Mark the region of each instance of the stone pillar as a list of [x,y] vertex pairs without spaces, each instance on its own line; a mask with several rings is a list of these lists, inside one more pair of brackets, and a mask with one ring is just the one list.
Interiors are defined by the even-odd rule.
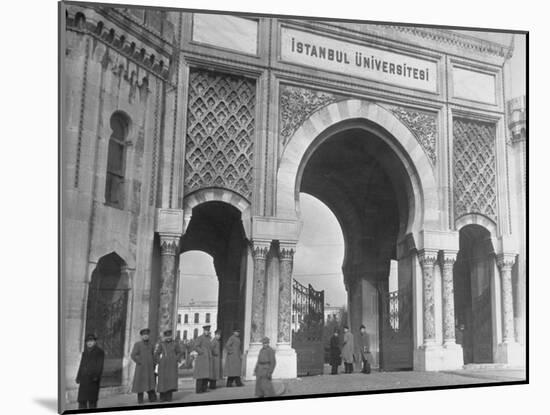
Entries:
[[161,335],[165,330],[174,329],[174,319],[176,304],[177,294],[175,290],[177,279],[177,257],[179,254],[179,248],[180,234],[166,234],[160,233],[160,240],[161,267],[160,278],[159,311],[159,334]]
[[499,254],[497,257],[497,263],[500,275],[501,289],[502,319],[502,337],[503,341],[497,347],[497,355],[495,361],[498,363],[503,363],[511,365],[524,365],[525,361],[522,348],[520,344],[516,342],[515,338],[513,300],[512,275],[512,268],[516,259],[516,254]]
[[435,325],[434,283],[434,265],[437,259],[437,250],[422,250],[419,254],[419,261],[422,267],[423,295],[423,346],[428,347],[434,345],[436,340]]
[[279,289],[277,339],[276,357],[277,363],[273,376],[275,378],[293,378],[297,377],[297,357],[295,351],[291,346],[291,329],[292,307],[292,281],[293,259],[295,251],[295,244],[281,242],[279,246]]
[[266,282],[266,261],[270,246],[270,241],[256,241],[252,243],[253,247],[252,251],[253,257],[253,271],[251,313],[250,338],[250,348],[246,351],[245,368],[245,379],[254,379],[253,373],[261,345],[261,340],[265,333],[265,320]]
[[445,250],[441,258],[442,272],[443,307],[443,335],[442,366],[445,370],[459,369],[463,366],[464,362],[462,346],[456,343],[455,334],[455,316],[453,276],[453,270],[456,260],[457,252]]

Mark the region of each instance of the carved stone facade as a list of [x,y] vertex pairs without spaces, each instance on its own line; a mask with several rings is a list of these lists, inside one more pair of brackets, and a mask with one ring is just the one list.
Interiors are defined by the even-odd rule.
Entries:
[[393,107],[392,110],[393,114],[403,122],[412,132],[426,153],[432,164],[436,164],[436,152],[437,130],[437,119],[436,115],[403,107]]
[[496,185],[496,152],[495,148],[496,132],[496,125],[489,123],[458,118],[453,120],[453,161],[454,189],[454,205],[455,219],[469,213],[480,213],[495,221],[497,212],[496,203],[497,190]]
[[230,189],[250,200],[253,180],[252,173],[255,123],[255,82],[248,78],[193,68],[190,72],[189,87],[189,97],[187,117],[187,135],[185,160],[184,187],[186,194],[199,189],[209,187],[218,187]]
[[343,99],[343,97],[330,93],[289,85],[281,85],[280,90],[279,113],[279,148],[281,152],[288,140],[294,133],[311,114],[325,106],[333,102]]

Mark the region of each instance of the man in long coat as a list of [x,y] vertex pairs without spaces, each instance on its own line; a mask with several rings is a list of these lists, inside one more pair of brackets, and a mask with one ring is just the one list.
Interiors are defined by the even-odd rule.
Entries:
[[338,368],[341,363],[341,357],[340,340],[338,334],[338,329],[335,329],[333,335],[330,339],[330,358],[329,362],[331,366],[331,374],[334,375],[338,374]]
[[344,334],[342,352],[342,358],[344,362],[345,368],[345,373],[353,373],[354,351],[354,341],[352,333],[349,330],[349,326],[344,326]]
[[196,339],[194,345],[194,349],[197,353],[194,369],[194,374],[193,376],[196,380],[196,393],[202,393],[208,391],[208,381],[211,375],[211,370],[212,357],[211,348],[210,325],[203,326],[203,334]]
[[132,390],[133,393],[137,393],[138,404],[142,404],[144,401],[144,392],[147,392],[148,396],[149,402],[153,402],[157,401],[157,396],[155,392],[156,384],[154,369],[155,365],[154,358],[154,347],[149,340],[150,330],[148,328],[140,330],[141,340],[134,344],[131,354],[131,358],[136,364],[134,375]]
[[163,334],[163,340],[156,345],[154,354],[155,360],[158,364],[158,385],[157,389],[160,395],[160,402],[168,402],[172,400],[172,393],[178,389],[178,364],[181,352],[178,346],[172,339],[172,330],[166,330]]
[[263,337],[262,342],[263,346],[259,353],[257,362],[254,371],[256,378],[255,396],[260,397],[268,397],[276,395],[272,383],[272,375],[276,365],[275,351],[269,346],[270,340],[268,337]]
[[366,327],[362,324],[360,327],[360,333],[358,345],[359,347],[359,355],[361,359],[362,363],[362,373],[367,374],[371,373],[370,362],[370,348],[369,337],[366,331]]
[[241,350],[241,342],[239,336],[240,332],[238,328],[235,328],[232,335],[226,343],[225,348],[227,355],[225,365],[225,370],[227,377],[227,387],[231,387],[234,381],[237,386],[244,386],[241,380],[242,363]]
[[100,382],[103,370],[104,362],[104,351],[96,345],[97,337],[93,334],[88,334],[85,339],[86,345],[81,357],[81,361],[79,367],[75,383],[79,384],[78,395],[77,399],[79,409],[96,408],[97,404],[100,386]]
[[209,389],[216,389],[216,381],[222,379],[221,372],[221,343],[220,345],[221,330],[217,329],[211,342],[211,353],[212,357],[211,366],[211,373],[209,381]]

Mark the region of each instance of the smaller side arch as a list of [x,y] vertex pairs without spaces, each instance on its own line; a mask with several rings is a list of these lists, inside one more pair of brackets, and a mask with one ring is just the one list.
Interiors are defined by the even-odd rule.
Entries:
[[184,227],[189,224],[192,214],[193,209],[199,205],[208,202],[224,202],[238,209],[241,213],[241,218],[246,236],[249,240],[251,236],[251,207],[249,202],[242,196],[228,189],[214,188],[207,188],[198,190],[184,197],[183,201]]
[[460,229],[468,225],[472,225],[472,224],[481,226],[490,232],[492,238],[496,238],[498,234],[497,231],[497,226],[494,221],[483,215],[475,213],[471,213],[462,216],[455,220],[455,227],[458,232]]

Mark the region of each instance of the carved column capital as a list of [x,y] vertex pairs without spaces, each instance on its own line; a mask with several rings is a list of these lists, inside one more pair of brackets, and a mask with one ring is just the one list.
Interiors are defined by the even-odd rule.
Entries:
[[253,240],[252,245],[253,249],[252,250],[254,259],[261,260],[265,260],[269,251],[271,242],[269,241],[261,241]]
[[442,251],[441,259],[440,257],[441,264],[444,269],[446,268],[453,267],[455,262],[456,262],[457,256],[457,251],[444,250],[445,251]]
[[279,246],[279,256],[281,261],[293,261],[294,254],[296,250],[296,244],[292,243],[280,243]]
[[437,260],[438,258],[438,250],[432,249],[424,249],[418,252],[418,258],[420,263],[422,267],[429,266],[433,266]]
[[497,257],[497,264],[499,268],[503,271],[511,271],[512,268],[515,263],[516,259],[516,255],[514,254],[508,254],[504,253],[502,254],[498,254]]
[[168,255],[175,256],[179,254],[179,244],[181,236],[180,234],[164,233],[159,233],[160,239],[160,252],[161,256],[164,255]]

